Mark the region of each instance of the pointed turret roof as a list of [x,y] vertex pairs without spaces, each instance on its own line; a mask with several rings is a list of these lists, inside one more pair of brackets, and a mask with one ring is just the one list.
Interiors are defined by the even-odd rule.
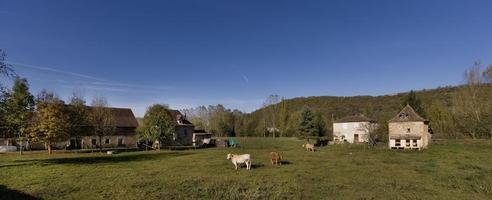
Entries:
[[420,116],[411,106],[407,104],[395,117],[388,121],[391,122],[420,122],[418,121],[426,122],[427,120]]

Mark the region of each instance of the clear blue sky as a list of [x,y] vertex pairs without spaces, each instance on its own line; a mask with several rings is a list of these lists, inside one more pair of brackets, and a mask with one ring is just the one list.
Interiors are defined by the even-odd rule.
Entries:
[[111,106],[131,107],[139,117],[151,103],[165,103],[174,108],[184,108],[219,103],[248,112],[259,108],[267,95],[276,94],[286,97],[333,95],[339,96],[388,94],[408,90],[460,84],[463,71],[477,60],[485,64],[492,63],[492,0],[394,0],[286,1],[254,1],[250,0],[198,1],[177,0],[171,1],[46,1],[0,0],[0,48],[7,50],[9,60],[19,74],[29,79],[34,95],[44,88],[55,92],[65,99],[75,90],[84,94],[88,102],[95,96],[106,96]]

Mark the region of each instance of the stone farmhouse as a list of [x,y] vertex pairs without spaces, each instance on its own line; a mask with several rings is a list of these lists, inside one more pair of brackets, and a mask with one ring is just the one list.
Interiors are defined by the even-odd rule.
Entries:
[[406,105],[396,116],[389,121],[389,149],[423,149],[427,148],[431,140],[431,132],[429,128],[429,121],[421,117],[410,105]]
[[376,126],[376,121],[367,117],[363,115],[355,115],[351,116],[347,116],[337,120],[333,124],[333,141],[336,143],[341,143],[345,142],[352,143],[360,143],[369,141],[369,126]]
[[176,123],[175,129],[175,133],[173,135],[173,141],[176,143],[172,145],[178,145],[189,146],[193,144],[193,140],[194,126],[191,122],[187,120],[186,116],[181,113],[180,111],[176,110],[170,110],[171,114],[174,119]]

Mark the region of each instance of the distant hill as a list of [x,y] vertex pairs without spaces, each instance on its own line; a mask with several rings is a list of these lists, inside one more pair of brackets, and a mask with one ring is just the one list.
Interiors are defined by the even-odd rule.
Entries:
[[[331,131],[331,123],[335,120],[348,115],[363,114],[369,117],[377,120],[383,124],[393,117],[403,108],[402,103],[404,98],[409,92],[403,92],[391,95],[373,96],[352,96],[348,97],[324,96],[302,97],[284,100],[284,104],[286,108],[289,117],[293,116],[301,110],[305,105],[322,115],[326,122],[328,131]],[[461,86],[449,86],[447,87],[441,87],[434,89],[414,91],[419,99],[422,101],[422,106],[425,110],[430,106],[433,101],[441,101],[445,106],[450,107],[453,96]],[[259,126],[265,119],[268,116],[265,108],[261,108],[245,116],[250,122]],[[490,94],[492,94],[492,84],[482,86],[480,94],[484,102],[490,101]],[[424,113],[420,113],[423,117],[427,117]]]

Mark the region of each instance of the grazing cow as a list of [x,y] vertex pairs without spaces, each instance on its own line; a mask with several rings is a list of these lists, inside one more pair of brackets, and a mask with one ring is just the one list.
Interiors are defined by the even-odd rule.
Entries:
[[238,170],[238,164],[246,164],[247,171],[251,169],[251,161],[250,154],[244,154],[240,155],[234,154],[227,154],[227,159],[230,160],[231,160],[235,167],[235,170]]
[[276,152],[270,152],[270,158],[272,165],[278,165],[276,164],[282,165],[282,157],[280,153]]
[[302,147],[309,151],[313,151],[314,153],[315,149],[314,144],[306,143],[307,144],[303,144]]

